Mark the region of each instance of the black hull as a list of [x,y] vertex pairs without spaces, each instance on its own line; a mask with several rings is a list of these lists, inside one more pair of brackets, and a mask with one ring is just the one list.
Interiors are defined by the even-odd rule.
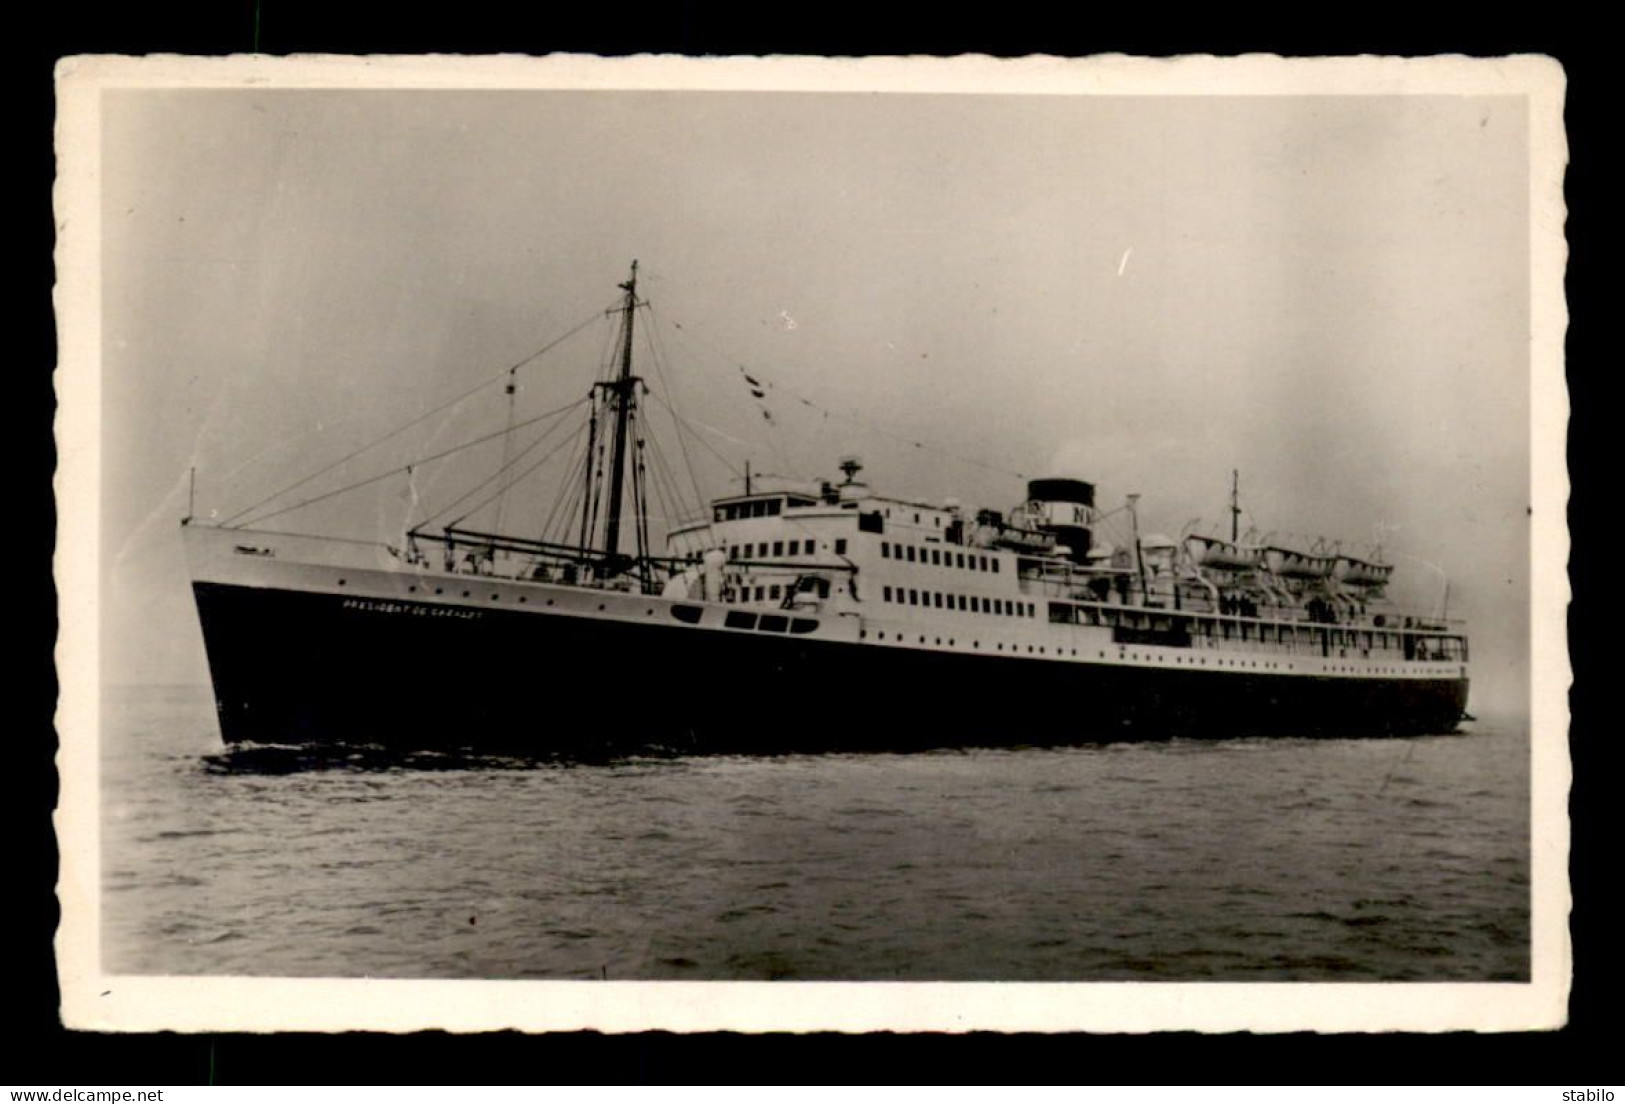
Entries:
[[955,746],[1052,745],[1216,735],[1389,735],[1450,732],[1464,715],[1466,679],[1355,679],[1090,664],[725,632],[685,626],[487,610],[475,621],[452,616],[400,617],[351,608],[337,595],[200,583],[194,587],[212,674],[222,735],[228,743],[379,745],[413,749],[466,748],[540,755],[652,750],[764,753],[824,750],[908,750]]

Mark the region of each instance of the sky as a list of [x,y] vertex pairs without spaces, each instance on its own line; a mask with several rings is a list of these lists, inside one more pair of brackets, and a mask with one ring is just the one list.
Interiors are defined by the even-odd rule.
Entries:
[[[1474,709],[1524,709],[1528,691],[1530,227],[1526,103],[1512,96],[1095,96],[573,91],[305,91],[256,89],[106,91],[102,141],[103,551],[104,678],[114,683],[207,681],[178,538],[193,467],[199,518],[224,518],[484,381],[613,304],[635,257],[658,371],[648,382],[690,422],[689,459],[706,496],[735,491],[732,469],[829,478],[841,454],[859,454],[877,491],[1007,509],[1025,497],[1020,476],[1071,475],[1097,483],[1103,508],[1140,493],[1141,529],[1176,535],[1194,520],[1224,526],[1232,468],[1240,471],[1243,524],[1288,540],[1325,536],[1359,552],[1378,539],[1397,567],[1396,598],[1436,608],[1448,576],[1451,614],[1469,619],[1474,645]],[[277,527],[386,538],[494,471],[501,442],[276,519]],[[491,387],[280,502],[291,502],[502,427],[501,387]],[[582,398],[606,358],[606,329],[596,325],[516,372],[519,419]],[[509,529],[538,531],[563,471],[555,464],[508,498]],[[770,385],[765,401],[750,396],[740,368]]]

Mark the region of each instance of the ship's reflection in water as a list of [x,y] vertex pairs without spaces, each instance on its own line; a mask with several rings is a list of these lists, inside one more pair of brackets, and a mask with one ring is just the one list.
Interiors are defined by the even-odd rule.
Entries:
[[[547,769],[625,767],[691,758],[699,762],[741,757],[717,754],[697,755],[688,749],[651,744],[628,750],[498,753],[474,749],[413,750],[372,744],[318,746],[238,744],[200,758],[206,773],[225,775],[285,775],[306,772],[485,772]],[[979,748],[971,744],[929,750],[876,748],[859,754],[962,755],[1023,752],[1057,752],[1072,748],[1104,750],[1112,744],[1070,742],[1063,744],[1037,744]],[[1474,729],[1422,736],[1429,740],[1468,739],[1477,733]],[[744,757],[766,761],[803,758],[795,753]],[[1252,738],[1244,736],[1221,736],[1205,742],[1249,742]],[[1112,741],[1116,743],[1184,743],[1148,736],[1138,741]],[[1364,740],[1402,742],[1411,738],[1372,736]]]
[[1083,747],[756,758],[643,755],[595,760],[252,746],[220,752],[207,689],[111,699],[104,708],[104,944],[107,970],[123,973],[478,978],[749,980],[1519,980],[1529,973],[1528,733],[1521,723],[1482,719],[1461,735],[1400,740],[1182,740]]
[[350,771],[373,772],[507,771],[575,766],[603,766],[627,762],[634,758],[671,757],[678,753],[647,749],[635,757],[622,754],[518,755],[495,754],[470,750],[417,751],[370,745],[323,747],[243,744],[203,757],[204,770],[212,774],[283,775],[304,772]]

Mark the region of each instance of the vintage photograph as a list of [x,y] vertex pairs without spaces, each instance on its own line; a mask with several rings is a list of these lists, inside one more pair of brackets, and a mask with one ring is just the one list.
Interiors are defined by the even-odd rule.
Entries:
[[59,68],[59,448],[64,1013],[70,1025],[101,1028],[1359,1029],[1555,1027],[1568,989],[1562,332],[1562,71],[1549,60],[574,59],[72,59]]

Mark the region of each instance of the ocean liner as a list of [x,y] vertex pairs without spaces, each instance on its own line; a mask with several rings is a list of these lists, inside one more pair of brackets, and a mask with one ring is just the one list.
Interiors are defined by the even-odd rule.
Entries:
[[[1133,495],[1120,510],[1098,509],[1094,485],[1075,478],[1030,479],[1018,506],[1001,511],[891,496],[869,488],[857,457],[841,458],[841,478],[798,486],[747,479],[696,519],[666,525],[661,554],[652,545],[648,496],[654,485],[641,403],[652,394],[632,363],[639,300],[636,262],[615,303],[616,351],[580,406],[585,439],[554,540],[453,523],[413,526],[399,545],[291,532],[259,522],[183,523],[183,537],[225,742],[381,745],[421,749],[471,747],[558,754],[647,749],[764,752],[1057,744],[1226,734],[1371,735],[1452,731],[1464,716],[1469,683],[1467,637],[1442,616],[1401,611],[1385,596],[1393,568],[1381,557],[1241,533],[1233,477],[1228,533],[1141,534]],[[1126,540],[1096,541],[1108,515],[1130,524]]]

